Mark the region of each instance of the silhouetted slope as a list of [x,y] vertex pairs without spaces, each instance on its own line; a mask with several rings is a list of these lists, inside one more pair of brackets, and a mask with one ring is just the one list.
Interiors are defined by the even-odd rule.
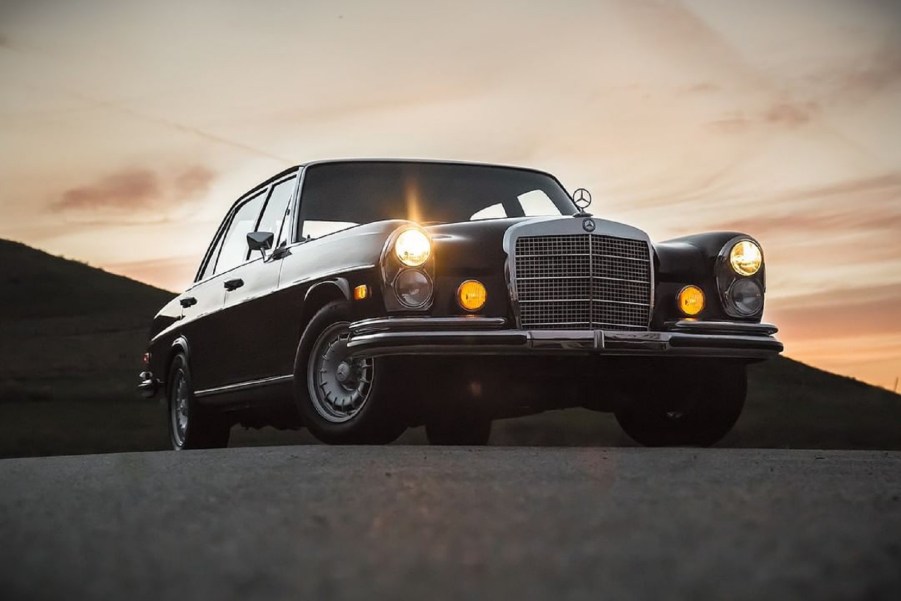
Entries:
[[173,294],[124,277],[108,273],[82,263],[57,257],[15,242],[0,239],[0,311],[4,321],[11,319],[106,315],[110,312],[135,314],[149,319]]
[[175,295],[165,291],[73,261],[53,256],[18,243],[0,240],[0,400],[43,399],[92,399],[132,393],[153,315]]

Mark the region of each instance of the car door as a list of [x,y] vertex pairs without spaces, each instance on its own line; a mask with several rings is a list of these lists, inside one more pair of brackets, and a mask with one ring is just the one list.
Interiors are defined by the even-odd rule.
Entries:
[[265,260],[259,251],[250,252],[246,242],[246,235],[253,231],[273,233],[275,247],[277,242],[289,204],[295,193],[296,177],[292,176],[273,183],[268,192],[258,220],[234,231],[240,232],[243,251],[238,265],[228,271],[222,283],[225,295],[222,309],[214,320],[221,336],[222,346],[217,350],[219,359],[214,369],[216,381],[225,386],[251,383],[291,374],[274,373],[269,347],[274,334],[280,326],[280,311],[273,295],[277,289],[283,254],[275,248],[266,251]]
[[215,276],[215,267],[234,208],[224,218],[205,256],[194,282],[180,297],[182,312],[178,329],[179,335],[188,341],[189,354],[188,358],[195,390],[210,387],[211,377],[208,358],[204,350],[210,347],[212,342],[209,338],[211,332],[206,326],[207,319],[221,309],[225,296],[221,283]]
[[233,277],[232,272],[245,260],[247,248],[246,235],[255,227],[269,191],[266,187],[237,202],[220,229],[219,236],[216,246],[208,257],[199,281],[186,295],[195,299],[197,304],[184,310],[193,312],[193,318],[186,314],[181,330],[190,348],[189,362],[195,391],[201,393],[224,385],[222,373],[228,368],[221,364],[235,361],[229,347],[230,339],[228,332],[223,330],[222,311],[226,297],[226,289]]

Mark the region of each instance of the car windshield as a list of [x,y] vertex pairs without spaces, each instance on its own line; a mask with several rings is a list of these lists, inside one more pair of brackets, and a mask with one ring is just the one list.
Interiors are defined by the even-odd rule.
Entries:
[[568,195],[555,179],[543,173],[520,169],[479,165],[403,162],[343,162],[318,164],[309,167],[304,177],[300,218],[301,236],[313,238],[360,224],[393,219],[407,219],[424,224],[443,223],[510,217],[571,215],[577,211]]

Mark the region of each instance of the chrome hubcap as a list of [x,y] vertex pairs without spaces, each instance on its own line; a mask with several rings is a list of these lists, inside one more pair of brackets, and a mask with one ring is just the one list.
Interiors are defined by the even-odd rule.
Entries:
[[319,336],[310,355],[307,379],[310,397],[316,411],[326,420],[333,423],[340,423],[348,421],[358,414],[368,400],[372,385],[374,368],[373,359],[352,359],[348,357],[347,343],[349,338],[348,322],[340,322],[330,326]]

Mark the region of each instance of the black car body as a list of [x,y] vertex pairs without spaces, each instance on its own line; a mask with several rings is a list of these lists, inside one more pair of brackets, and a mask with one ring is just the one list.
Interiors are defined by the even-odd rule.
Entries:
[[773,326],[761,323],[766,271],[759,245],[748,235],[736,232],[707,233],[654,244],[642,230],[586,214],[552,175],[527,169],[461,163],[374,160],[317,162],[286,170],[244,194],[229,210],[204,257],[193,285],[162,309],[154,320],[141,388],[148,397],[163,389],[168,403],[174,448],[225,445],[231,425],[307,427],[321,440],[338,443],[392,441],[407,427],[424,424],[432,442],[484,444],[494,419],[577,405],[612,412],[631,436],[644,444],[712,444],[729,430],[740,413],[745,394],[745,365],[781,352]]

